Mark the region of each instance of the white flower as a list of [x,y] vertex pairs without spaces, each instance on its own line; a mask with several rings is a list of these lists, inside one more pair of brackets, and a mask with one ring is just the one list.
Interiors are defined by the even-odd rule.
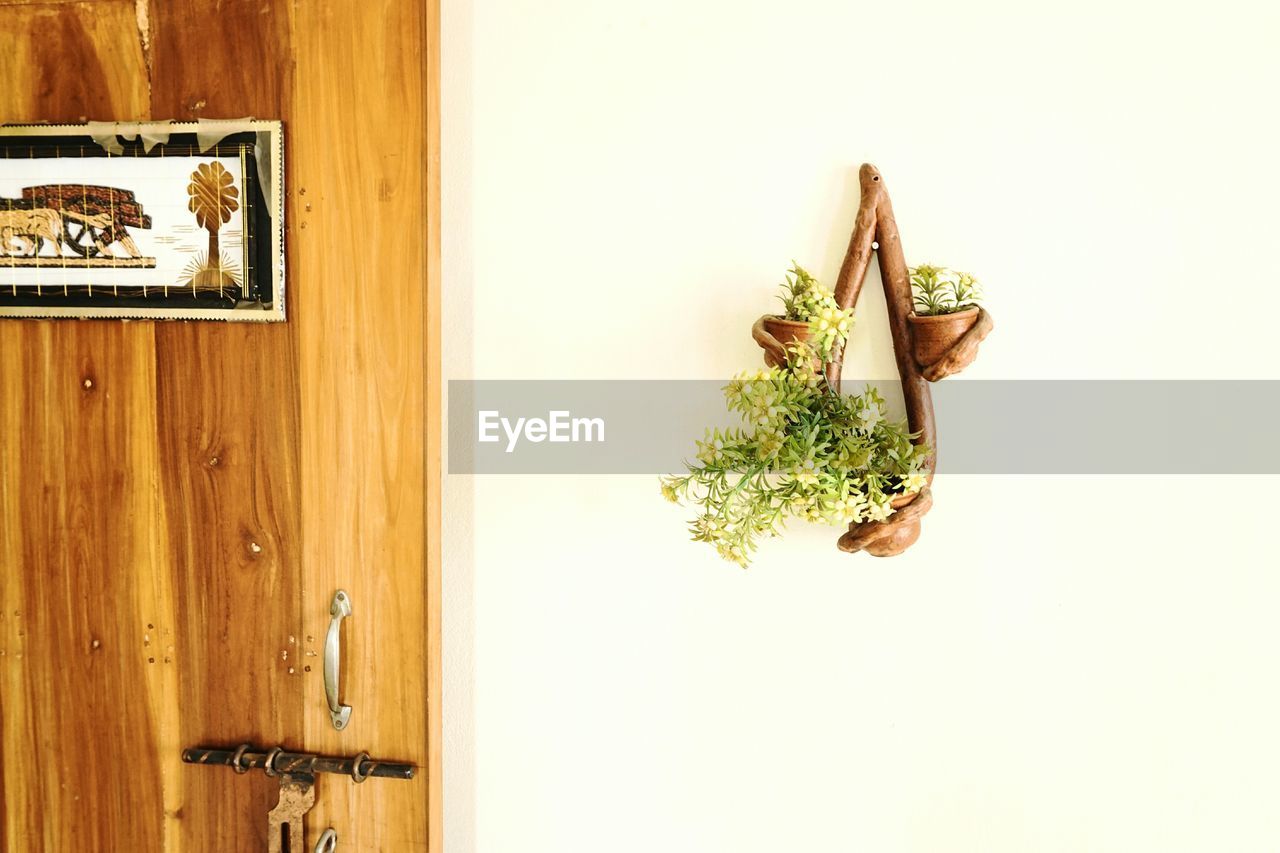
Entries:
[[835,508],[835,514],[838,520],[843,523],[859,522],[863,520],[864,513],[868,507],[866,497],[860,492],[853,492],[845,498],[837,502]]
[[867,516],[870,520],[880,522],[886,521],[894,511],[890,503],[890,498],[885,498],[882,502],[870,504],[867,508]]
[[774,455],[782,447],[783,439],[781,433],[776,430],[764,429],[757,433],[756,438],[759,450],[766,457]]
[[913,470],[902,478],[902,486],[904,491],[908,493],[914,493],[918,492],[928,484],[928,477],[918,470]]
[[793,476],[795,481],[803,485],[814,485],[818,483],[818,476],[812,459],[806,459],[798,468],[793,471]]
[[712,538],[719,538],[723,531],[724,523],[721,519],[710,515],[703,515],[698,517],[695,524],[699,533]]
[[721,557],[729,561],[744,567],[747,565],[747,559],[741,548],[725,543],[721,543],[717,545],[717,550]]
[[697,455],[700,460],[706,464],[713,464],[721,458],[723,449],[723,442],[719,439],[713,439],[705,442],[698,442],[699,448]]

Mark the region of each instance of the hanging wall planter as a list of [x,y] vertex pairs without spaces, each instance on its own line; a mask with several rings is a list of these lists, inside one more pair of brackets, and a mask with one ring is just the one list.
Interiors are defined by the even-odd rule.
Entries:
[[781,344],[781,349],[765,350],[765,363],[771,367],[780,367],[787,362],[785,348],[793,344],[808,342],[811,337],[809,320],[791,320],[779,315],[764,315],[758,322],[762,335]]
[[[978,301],[976,282],[971,277],[929,266],[907,268],[891,204],[880,173],[867,163],[860,170],[861,199],[854,227],[834,291],[827,291],[797,265],[784,286],[785,314],[759,317],[751,334],[763,351],[768,370],[740,375],[725,390],[730,409],[743,415],[744,428],[709,431],[687,475],[664,478],[663,493],[673,501],[689,501],[702,511],[689,527],[695,540],[713,544],[724,558],[746,566],[760,538],[777,535],[786,518],[849,523],[837,544],[841,550],[889,557],[901,553],[919,538],[922,518],[933,506],[930,486],[937,463],[937,437],[928,383],[960,371],[971,362],[993,323]],[[884,419],[884,402],[872,388],[857,396],[839,393],[843,354],[855,306],[874,250],[879,264],[907,412],[906,424],[893,424]]]
[[923,368],[930,366],[938,361],[949,352],[968,330],[975,325],[979,316],[979,308],[972,307],[954,313],[935,315],[923,315],[913,314],[909,316],[913,341],[913,352],[917,365]]
[[981,296],[977,281],[969,274],[930,265],[920,265],[909,270],[914,311],[909,316],[914,357],[926,380],[935,381],[960,370],[975,358],[978,344],[990,332],[992,325],[990,318],[979,304]]

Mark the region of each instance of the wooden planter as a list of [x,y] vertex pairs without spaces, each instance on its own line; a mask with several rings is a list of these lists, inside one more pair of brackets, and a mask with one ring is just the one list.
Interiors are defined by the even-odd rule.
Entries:
[[[856,304],[874,250],[883,281],[896,360],[904,394],[909,429],[918,436],[916,442],[928,445],[933,451],[924,463],[930,485],[936,468],[937,436],[929,383],[957,372],[973,361],[980,342],[994,328],[990,316],[982,307],[952,315],[966,325],[956,335],[945,338],[938,331],[924,332],[915,321],[936,319],[914,317],[911,284],[892,207],[880,173],[869,163],[860,168],[861,199],[850,241],[836,284],[835,297],[840,308],[846,311]],[[928,486],[915,495],[904,495],[894,499],[895,513],[884,522],[853,523],[837,544],[842,551],[853,552],[862,550],[876,556],[892,556],[903,552],[919,538],[921,518],[932,508],[932,492]],[[789,322],[768,314],[755,322],[751,331],[769,365],[785,362],[789,330],[777,324]],[[828,382],[838,390],[844,354],[840,349],[824,367]],[[919,347],[931,336],[939,343],[922,351]]]
[[788,320],[778,315],[766,315],[759,320],[764,331],[782,347],[782,352],[766,349],[765,354],[765,363],[771,367],[782,367],[786,362],[786,348],[790,343],[809,341],[811,334],[809,324],[805,322]]
[[942,359],[976,323],[979,317],[979,309],[975,306],[955,313],[923,316],[914,313],[908,316],[911,327],[913,342],[913,352],[917,365],[923,369],[929,367]]

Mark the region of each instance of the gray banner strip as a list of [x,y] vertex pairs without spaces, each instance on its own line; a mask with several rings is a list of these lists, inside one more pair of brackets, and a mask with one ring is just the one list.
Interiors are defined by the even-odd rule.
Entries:
[[[938,429],[939,474],[1280,474],[1280,444],[1275,440],[1280,404],[1280,381],[952,381],[932,386]],[[724,408],[723,381],[689,380],[561,381],[453,380],[449,381],[449,474],[658,474],[680,472],[707,427],[737,426],[741,422]],[[896,412],[901,410],[898,380],[845,380],[844,391],[857,393],[869,382],[878,386]]]

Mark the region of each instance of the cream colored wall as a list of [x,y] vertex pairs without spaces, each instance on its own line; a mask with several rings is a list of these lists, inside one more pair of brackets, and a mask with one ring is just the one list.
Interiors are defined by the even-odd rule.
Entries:
[[[1262,851],[1280,847],[1276,603],[1280,595],[1269,505],[1276,478],[942,477],[919,545],[890,562],[837,553],[831,529],[794,528],[742,573],[685,539],[684,512],[660,501],[654,477],[447,478],[445,578],[446,846],[448,853],[946,851]],[[833,280],[856,205],[855,167],[870,159],[887,175],[909,260],[947,263],[982,274],[998,328],[965,378],[1276,378],[1277,342],[1268,330],[1280,171],[1276,156],[1279,12],[1255,3],[1220,2],[1185,11],[1145,4],[883,3],[654,0],[631,4],[565,0],[445,0],[444,87],[446,374],[453,378],[720,378],[759,361],[748,331],[791,258]],[[893,369],[882,299],[874,272],[862,299],[846,372],[885,376]],[[1117,441],[1142,439],[1118,424]]]

